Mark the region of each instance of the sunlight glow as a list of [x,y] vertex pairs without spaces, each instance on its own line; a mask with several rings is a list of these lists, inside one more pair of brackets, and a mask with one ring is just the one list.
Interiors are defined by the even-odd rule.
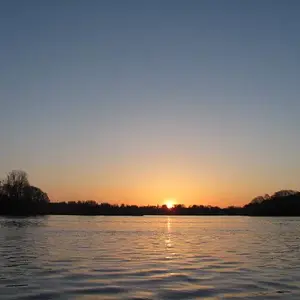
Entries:
[[169,209],[173,208],[176,202],[176,200],[174,199],[166,199],[164,202],[164,203],[167,207]]

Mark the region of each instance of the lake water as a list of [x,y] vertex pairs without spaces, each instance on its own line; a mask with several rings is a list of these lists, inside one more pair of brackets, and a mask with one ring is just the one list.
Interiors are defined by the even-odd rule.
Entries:
[[16,219],[0,218],[0,299],[83,299],[87,300],[98,299],[300,299],[300,218],[261,218],[239,217],[170,217],[166,216],[122,217],[49,216],[42,218]]

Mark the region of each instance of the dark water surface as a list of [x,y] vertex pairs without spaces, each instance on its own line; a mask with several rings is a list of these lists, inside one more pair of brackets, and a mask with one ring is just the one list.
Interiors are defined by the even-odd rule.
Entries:
[[260,218],[238,217],[96,217],[70,216],[50,216],[43,218],[16,219],[0,218],[0,299],[147,299],[300,299],[300,218]]

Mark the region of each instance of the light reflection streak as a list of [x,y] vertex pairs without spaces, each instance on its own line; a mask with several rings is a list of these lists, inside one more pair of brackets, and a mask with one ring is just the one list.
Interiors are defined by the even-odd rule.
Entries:
[[172,247],[171,234],[171,219],[169,216],[167,219],[167,238],[165,240],[167,254],[166,252],[166,259],[172,259],[172,255],[175,253],[169,253],[169,251],[170,251]]

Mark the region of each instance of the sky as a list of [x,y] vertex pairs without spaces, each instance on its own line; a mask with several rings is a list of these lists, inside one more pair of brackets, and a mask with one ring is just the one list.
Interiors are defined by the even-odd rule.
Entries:
[[274,192],[281,189],[300,189],[300,141],[299,137],[300,119],[300,38],[299,1],[255,0],[251,1],[181,0],[102,0],[47,0],[2,0],[0,4],[0,141],[0,176],[14,169],[24,169],[29,175],[30,182],[47,192],[53,202],[92,199],[101,202],[139,204],[160,204],[172,197],[178,204],[245,205],[257,195]]

